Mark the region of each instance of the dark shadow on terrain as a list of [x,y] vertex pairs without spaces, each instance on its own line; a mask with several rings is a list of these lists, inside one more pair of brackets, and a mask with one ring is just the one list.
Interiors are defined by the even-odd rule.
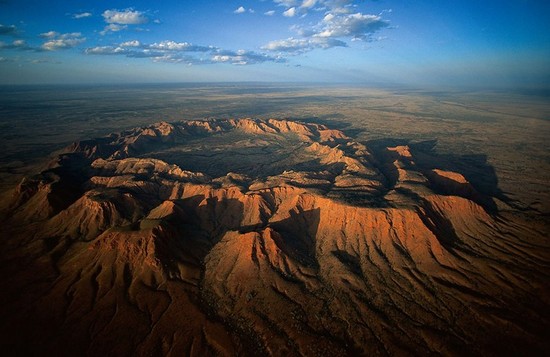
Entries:
[[253,225],[240,227],[238,231],[242,234],[252,232],[260,232],[269,227],[273,229],[281,238],[275,237],[275,241],[278,247],[285,255],[306,266],[317,267],[315,243],[320,219],[320,208],[304,211],[298,213],[295,211],[290,211],[290,217],[280,221]]
[[394,188],[397,183],[399,175],[397,168],[392,163],[400,156],[395,152],[388,150],[388,147],[392,147],[404,145],[404,142],[393,139],[382,139],[380,140],[373,140],[366,143],[367,146],[375,156],[377,160],[376,164],[386,179],[385,183],[388,189]]
[[51,217],[67,208],[81,197],[85,193],[84,184],[90,177],[90,171],[88,166],[91,162],[80,154],[62,154],[48,165],[52,168],[47,169],[43,172],[22,180],[19,184],[18,189],[18,197],[14,197],[10,203],[10,209],[2,213],[2,219],[9,217],[20,207],[33,197],[39,190],[42,185],[47,184],[51,184],[51,190],[47,194],[47,201],[52,211],[50,215]]
[[85,159],[80,155],[76,154],[62,155],[59,160],[60,166],[50,170],[50,173],[60,178],[56,182],[52,184],[51,191],[48,198],[50,204],[54,210],[55,214],[67,208],[84,194],[85,191],[83,187],[85,182],[89,179],[88,166],[89,161]]
[[[215,198],[207,198],[206,204],[200,205],[205,198],[205,195],[198,195],[187,198],[174,201],[179,212],[166,220],[175,232],[174,237],[179,237],[176,243],[181,261],[191,261],[196,264],[201,264],[212,247],[221,240],[228,231],[235,231],[239,230],[243,215],[243,211],[244,205],[237,199],[226,199],[219,201]],[[174,252],[167,251],[166,257],[174,257]]]
[[166,238],[157,244],[158,248],[157,255],[169,271],[177,271],[177,261],[198,266],[199,268],[212,248],[230,231],[237,231],[242,234],[253,232],[260,233],[268,227],[272,228],[275,232],[274,240],[280,250],[287,256],[305,266],[317,267],[317,262],[315,254],[315,240],[320,220],[320,209],[304,211],[291,211],[289,218],[276,222],[268,223],[269,216],[262,223],[246,226],[241,226],[244,213],[244,206],[238,199],[226,199],[219,201],[215,198],[209,198],[206,205],[200,205],[206,196],[199,195],[175,201],[180,213],[167,218],[163,223],[162,236]]
[[442,246],[453,255],[455,255],[453,250],[459,242],[459,238],[452,224],[449,219],[437,211],[430,202],[424,199],[413,191],[406,189],[397,189],[401,194],[409,196],[414,200],[419,203],[420,206],[415,209],[419,217],[427,228],[431,231]]
[[[455,187],[450,191],[446,185],[442,185],[432,182],[430,188],[439,194],[454,194],[468,198],[483,206],[489,213],[496,213],[497,207],[493,197],[509,204],[514,202],[498,187],[498,179],[494,167],[489,164],[485,154],[470,155],[450,154],[441,154],[436,152],[437,140],[429,140],[416,142],[406,139],[387,138],[368,141],[365,144],[375,155],[379,159],[378,168],[385,174],[390,189],[396,185],[398,178],[398,172],[392,162],[400,157],[398,153],[388,150],[389,147],[402,146],[408,145],[415,165],[414,169],[422,173],[430,179],[431,170],[437,169],[456,172],[464,176],[474,189],[469,191],[464,183],[461,187]],[[445,181],[444,177],[439,181]],[[454,186],[460,186],[456,182]]]
[[306,266],[318,268],[315,249],[317,232],[320,220],[320,208],[305,211],[299,210],[299,212],[294,211],[290,211],[290,217],[281,221],[270,223],[268,226],[272,227],[275,231],[281,235],[282,240],[280,248],[286,255]]
[[308,123],[319,124],[324,125],[331,129],[336,129],[341,131],[347,136],[353,138],[366,131],[365,129],[353,128],[351,124],[341,120],[346,118],[344,115],[337,113],[333,113],[314,117],[299,118],[299,120]]
[[334,250],[330,252],[344,265],[348,268],[350,272],[364,279],[364,275],[361,268],[360,259],[350,254],[344,250]]

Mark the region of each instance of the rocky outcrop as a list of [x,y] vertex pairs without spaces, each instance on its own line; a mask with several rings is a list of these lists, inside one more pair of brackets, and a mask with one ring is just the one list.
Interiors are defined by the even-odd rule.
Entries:
[[[492,198],[479,192],[461,173],[417,164],[417,150],[404,145],[373,151],[340,132],[321,125],[282,120],[232,119],[157,124],[71,145],[50,168],[20,183],[3,229],[5,257],[1,262],[7,294],[1,312],[7,327],[0,332],[20,352],[37,352],[29,341],[36,341],[44,354],[230,355],[239,354],[295,355],[436,354],[544,352],[548,346],[543,336],[548,327],[548,244],[543,228],[493,209]],[[293,145],[293,166],[278,162],[265,177],[248,167],[214,176],[182,168],[193,160],[207,160],[211,152],[178,157],[194,146],[234,133],[239,141],[213,149],[240,164],[228,148],[258,144],[249,140],[262,138],[261,145]],[[14,262],[25,257],[25,269],[15,269]],[[270,155],[264,155],[263,162],[250,165],[269,165]]]

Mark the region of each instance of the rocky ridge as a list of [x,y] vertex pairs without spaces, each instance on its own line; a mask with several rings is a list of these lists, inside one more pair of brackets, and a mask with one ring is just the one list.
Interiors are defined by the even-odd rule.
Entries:
[[[19,184],[4,223],[6,253],[1,265],[10,291],[23,291],[23,298],[5,295],[2,316],[11,329],[1,331],[21,351],[32,351],[39,344],[45,353],[201,355],[265,354],[274,355],[424,354],[480,354],[530,350],[541,353],[548,347],[544,334],[548,329],[548,244],[544,226],[526,223],[523,218],[497,208],[505,204],[474,186],[463,174],[428,165],[434,154],[412,146],[403,145],[374,150],[325,125],[272,119],[231,119],[164,122],[74,144],[59,154],[47,170]],[[282,156],[294,160],[295,165],[272,164],[269,156],[235,172],[200,172],[190,169],[209,149],[185,151],[213,139],[221,141],[231,135],[247,138],[254,150],[281,143]],[[235,160],[225,147],[211,151],[230,162]],[[26,270],[15,269],[14,262],[22,260],[28,264]]]

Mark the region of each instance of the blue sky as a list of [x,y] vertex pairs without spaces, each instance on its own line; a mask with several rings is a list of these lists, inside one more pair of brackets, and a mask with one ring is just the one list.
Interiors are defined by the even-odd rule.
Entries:
[[273,81],[396,84],[455,87],[515,87],[544,86],[550,82],[550,4],[545,1],[491,1],[289,0],[197,1],[68,1],[0,0],[0,84],[174,82]]

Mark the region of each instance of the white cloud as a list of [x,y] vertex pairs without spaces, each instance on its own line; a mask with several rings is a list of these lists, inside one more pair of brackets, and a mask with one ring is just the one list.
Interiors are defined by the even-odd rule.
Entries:
[[246,10],[243,6],[240,6],[240,7],[233,11],[236,14],[241,14],[247,11]]
[[103,30],[99,33],[102,35],[104,35],[110,32],[117,32],[123,30],[125,30],[128,26],[126,25],[110,24],[106,26],[105,26]]
[[301,11],[307,13],[307,11],[311,9],[320,10],[324,10],[339,14],[346,13],[350,13],[354,6],[353,0],[273,0],[274,3],[280,6],[284,6],[286,9],[293,7],[299,7]]
[[211,51],[217,48],[210,46],[204,46],[194,45],[190,43],[186,42],[178,42],[168,40],[158,43],[154,43],[143,47],[156,50],[167,51],[173,51],[196,52],[206,52]]
[[323,25],[321,30],[314,36],[323,37],[350,37],[354,39],[359,39],[366,40],[373,34],[378,31],[389,26],[389,23],[377,15],[373,15],[358,13],[353,14],[337,15],[327,14],[323,20]]
[[140,41],[136,40],[133,40],[129,41],[123,42],[119,45],[122,47],[140,47],[141,45]]
[[124,54],[127,56],[125,57],[134,58],[151,58],[163,56],[165,53],[161,51],[157,51],[149,49],[139,49],[141,50],[128,51],[120,54]]
[[59,35],[60,34],[54,31],[50,31],[48,32],[42,33],[38,36],[45,38],[53,38]]
[[135,10],[129,8],[124,10],[119,10],[113,9],[104,11],[102,15],[106,23],[113,24],[130,25],[143,24],[148,22],[148,19],[143,12]]
[[49,51],[72,48],[84,42],[85,42],[86,38],[82,37],[82,33],[71,33],[61,34],[54,31],[49,31],[49,32],[41,34],[41,37],[47,38],[48,40],[42,44],[41,49]]
[[230,62],[232,57],[228,55],[216,55],[212,57],[212,60],[215,62]]
[[184,50],[190,47],[191,45],[190,43],[184,42],[167,41],[163,41],[159,43],[154,43],[148,46],[150,48],[173,51],[176,50],[180,50],[178,51]]
[[283,15],[286,17],[294,17],[296,13],[296,8],[294,7],[292,7],[283,12]]
[[279,56],[275,56],[243,50],[234,51],[218,49],[217,47],[196,45],[189,43],[166,40],[158,43],[147,44],[143,44],[137,41],[130,41],[124,42],[118,45],[108,46],[98,46],[85,49],[85,53],[89,55],[121,55],[130,58],[149,58],[155,62],[185,63],[189,65],[196,64],[204,64],[227,63],[242,65],[256,64],[266,62],[280,62],[285,61]]
[[78,32],[61,34],[55,31],[50,31],[39,34],[39,37],[43,37],[44,41],[40,47],[29,46],[23,39],[14,40],[10,45],[0,41],[0,49],[12,49],[38,52],[47,51],[52,51],[64,49],[69,49],[75,47],[81,43],[85,42],[86,38],[82,36],[82,34]]
[[139,58],[142,57],[156,57],[166,55],[172,53],[175,57],[174,53],[182,52],[210,52],[217,51],[218,48],[210,46],[202,46],[196,45],[186,42],[179,42],[168,40],[150,44],[143,44],[136,40],[121,42],[119,45],[111,46],[99,46],[85,49],[85,53],[90,54],[123,54],[129,57]]
[[106,46],[98,46],[96,47],[88,48],[84,51],[86,54],[105,55],[111,55],[124,54],[128,53],[128,50],[124,48],[120,47]]
[[284,6],[288,8],[289,7],[295,6],[297,5],[297,1],[295,0],[274,0],[275,3],[279,5]]
[[329,9],[329,11],[335,14],[346,14],[351,12],[353,7],[354,7],[353,2],[352,0],[324,0],[323,2],[325,6]]
[[186,63],[187,65],[200,64],[206,64],[204,63],[209,61],[201,58],[198,58],[190,56],[185,56],[177,54],[169,53],[170,54],[165,54],[160,56],[156,56],[151,58],[153,62],[178,63]]
[[289,38],[284,40],[277,40],[269,42],[268,44],[262,47],[262,49],[272,51],[293,52],[297,52],[303,48],[308,47],[308,39],[299,39]]
[[211,58],[212,63],[228,63],[236,65],[247,65],[260,63],[267,62],[282,62],[284,61],[281,57],[277,56],[275,57],[251,51],[242,50],[234,51],[228,51],[220,50],[215,54]]
[[348,12],[355,6],[351,0],[300,0],[301,6],[288,8],[283,14],[288,17],[292,17],[300,13],[304,15],[311,9],[315,7],[315,11],[320,10],[315,6],[321,6],[331,10],[326,12],[324,18],[316,24],[305,26],[294,25],[290,28],[298,34],[297,38],[290,38],[272,41],[263,46],[262,49],[273,52],[285,53],[293,55],[304,53],[316,49],[326,49],[336,47],[347,47],[350,41],[377,41],[385,38],[380,36],[374,36],[380,31],[390,26],[389,22],[381,18],[382,14],[376,15]]
[[317,0],[304,0],[301,6],[301,8],[303,8],[307,9],[311,8],[317,4]]
[[88,12],[84,12],[82,13],[78,13],[73,15],[72,18],[77,19],[85,18],[93,16],[92,15],[92,13]]
[[340,40],[329,38],[312,37],[314,38],[304,38],[300,39],[290,38],[282,40],[271,41],[266,45],[262,47],[262,49],[275,52],[285,52],[293,54],[297,54],[307,52],[316,49],[327,49],[335,47],[347,47],[346,43]]
[[331,13],[328,13],[323,19],[323,21],[328,23],[328,22],[332,21],[333,18],[334,20],[335,15]]
[[275,12],[274,10],[271,10],[266,12],[265,11],[264,15],[268,16],[272,16],[276,13]]

